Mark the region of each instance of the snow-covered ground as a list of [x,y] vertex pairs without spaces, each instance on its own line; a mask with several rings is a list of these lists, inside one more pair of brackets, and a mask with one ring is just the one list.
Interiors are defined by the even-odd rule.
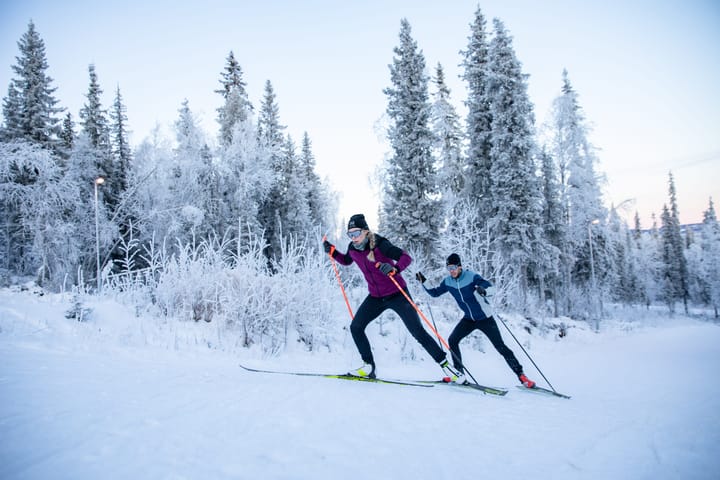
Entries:
[[[233,349],[231,335],[210,324],[160,324],[108,299],[94,299],[92,316],[86,323],[64,318],[70,299],[57,295],[43,295],[15,288],[0,290],[0,479],[12,479],[510,479],[720,479],[720,379],[720,327],[711,321],[677,316],[669,319],[663,311],[636,320],[632,312],[604,322],[598,334],[575,323],[564,338],[520,332],[520,339],[556,389],[573,396],[571,400],[543,396],[515,388],[516,381],[495,351],[464,350],[469,371],[482,383],[512,388],[504,398],[445,387],[421,388],[245,372],[237,366],[240,361],[254,367],[341,373],[358,362],[350,339],[330,353],[286,352],[276,358],[264,358],[254,350]],[[369,330],[382,377],[405,379],[433,379],[441,372],[424,354],[400,361],[396,344],[379,335],[374,323]],[[545,382],[502,326],[503,336],[533,378]],[[386,330],[401,322],[388,321]]]

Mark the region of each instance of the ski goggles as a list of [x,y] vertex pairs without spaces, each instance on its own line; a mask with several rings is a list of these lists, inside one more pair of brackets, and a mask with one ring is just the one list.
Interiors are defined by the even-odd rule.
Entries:
[[362,234],[362,230],[356,230],[352,231],[348,231],[347,234],[349,238],[353,239],[357,238]]
[[448,271],[454,271],[458,269],[459,267],[459,265],[454,265],[450,264],[452,265],[447,265],[447,267],[446,267]]

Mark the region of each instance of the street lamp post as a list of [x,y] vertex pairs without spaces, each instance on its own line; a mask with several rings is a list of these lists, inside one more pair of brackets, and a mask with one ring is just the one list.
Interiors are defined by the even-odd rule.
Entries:
[[98,186],[104,184],[105,180],[103,177],[97,177],[94,181],[95,214],[96,245],[96,268],[97,288],[98,294],[101,290],[101,282],[100,253],[99,230],[99,223],[98,200]]

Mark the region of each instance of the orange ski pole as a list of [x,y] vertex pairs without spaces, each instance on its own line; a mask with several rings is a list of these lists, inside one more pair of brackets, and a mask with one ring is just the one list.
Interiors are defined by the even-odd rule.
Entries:
[[[329,253],[328,254],[331,260],[332,265],[336,276],[337,281],[339,285],[351,318],[351,320],[355,318],[347,296],[342,282],[340,276],[339,271],[337,267],[336,262],[333,257],[333,254],[336,246],[332,245]],[[323,236],[323,241],[326,241],[327,235]]]
[[[433,326],[418,307],[409,296],[402,288],[399,284],[395,279],[393,273],[387,276],[389,277],[398,289],[405,297],[409,303],[413,306],[416,311],[430,329],[447,349],[448,351],[452,351],[445,340]],[[379,268],[380,262],[376,263],[376,268]]]

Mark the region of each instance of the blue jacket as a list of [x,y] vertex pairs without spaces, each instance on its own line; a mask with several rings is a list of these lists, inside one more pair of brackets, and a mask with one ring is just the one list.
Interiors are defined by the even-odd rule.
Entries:
[[479,297],[475,292],[476,287],[480,286],[490,293],[492,288],[492,284],[473,271],[463,269],[462,273],[455,279],[448,275],[438,287],[429,289],[422,285],[428,293],[433,297],[437,297],[449,291],[464,313],[465,317],[477,321],[486,319],[492,315],[491,307],[487,298]]

